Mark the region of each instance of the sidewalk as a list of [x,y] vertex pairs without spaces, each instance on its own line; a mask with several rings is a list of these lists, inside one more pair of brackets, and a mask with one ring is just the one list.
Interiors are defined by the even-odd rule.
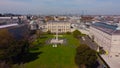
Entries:
[[110,57],[107,55],[101,55],[101,56],[110,67],[111,68],[120,68],[120,57]]

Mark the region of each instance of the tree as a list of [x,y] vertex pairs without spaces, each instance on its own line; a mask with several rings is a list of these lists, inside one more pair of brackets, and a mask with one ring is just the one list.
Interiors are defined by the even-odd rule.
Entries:
[[72,33],[70,32],[66,32],[66,34],[70,35]]
[[76,38],[79,38],[81,34],[82,33],[78,30],[76,30],[73,32],[73,36]]
[[[7,29],[0,29],[0,68],[1,66],[5,66],[6,67],[7,66],[8,67],[12,65],[8,63],[11,63],[12,61],[12,57],[17,55],[17,54],[19,50],[19,49],[16,45],[16,43],[12,35],[12,34],[9,33]],[[2,63],[3,65],[1,65]],[[14,45],[13,46],[13,44],[14,44]],[[4,63],[5,64],[3,64],[3,63]],[[3,67],[2,67],[2,68],[3,68]]]
[[0,32],[0,59],[5,59],[6,57],[8,47],[9,47],[9,49],[12,44],[14,40],[13,39],[12,35],[10,34],[9,33],[6,29],[1,29]]
[[51,31],[49,30],[48,29],[47,34],[51,34]]
[[89,68],[93,68],[93,66],[96,62],[97,60],[96,51],[95,51],[91,49],[90,50],[90,46],[89,48],[86,44],[81,44],[76,50],[77,52],[75,58],[75,63],[81,68],[85,68],[83,67],[87,68],[85,67]]
[[2,15],[3,14],[0,14],[0,18]]
[[24,35],[25,37],[20,40],[15,40],[17,39],[13,38],[12,34],[10,34],[10,32],[6,29],[1,29],[0,32],[0,41],[1,39],[0,44],[0,61],[8,63],[10,62],[10,63],[14,62],[14,60],[15,58],[20,56],[20,55],[24,56],[25,54],[29,52],[29,45],[28,36]]
[[36,34],[37,38],[40,38],[41,34],[42,36],[42,31],[40,30],[36,30]]

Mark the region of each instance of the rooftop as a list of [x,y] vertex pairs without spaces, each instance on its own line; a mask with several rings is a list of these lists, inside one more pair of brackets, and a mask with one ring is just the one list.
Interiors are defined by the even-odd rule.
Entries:
[[67,21],[48,21],[48,23],[70,23]]
[[18,17],[0,17],[0,21],[2,19],[18,19]]
[[120,30],[117,29],[118,27],[119,26],[111,25],[104,23],[99,22],[97,23],[92,24],[92,28],[93,27],[102,31],[108,34],[113,35],[120,35]]
[[19,26],[17,25],[19,24],[15,23],[13,24],[1,25],[0,28],[5,28],[15,26]]

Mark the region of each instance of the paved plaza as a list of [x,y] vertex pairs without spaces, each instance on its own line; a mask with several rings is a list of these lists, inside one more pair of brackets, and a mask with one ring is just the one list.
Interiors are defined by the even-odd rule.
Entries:
[[101,56],[110,67],[111,68],[120,68],[120,57],[111,57],[107,55],[101,55]]

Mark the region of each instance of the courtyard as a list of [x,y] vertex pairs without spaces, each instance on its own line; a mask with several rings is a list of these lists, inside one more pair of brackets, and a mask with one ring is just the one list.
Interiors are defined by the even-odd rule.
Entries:
[[[52,44],[47,44],[46,41],[54,37],[53,35],[43,35],[45,36],[38,39],[33,43],[36,44],[36,45],[38,49],[31,49],[31,53],[37,53],[37,55],[35,59],[29,62],[23,64],[18,67],[19,68],[78,68],[76,64],[75,63],[75,57],[76,51],[76,47],[80,45],[80,44],[79,40],[75,38],[71,35],[67,35],[59,36],[61,38],[65,38],[67,42],[66,44],[61,44],[56,47],[53,47]],[[33,58],[35,57],[34,55]]]

